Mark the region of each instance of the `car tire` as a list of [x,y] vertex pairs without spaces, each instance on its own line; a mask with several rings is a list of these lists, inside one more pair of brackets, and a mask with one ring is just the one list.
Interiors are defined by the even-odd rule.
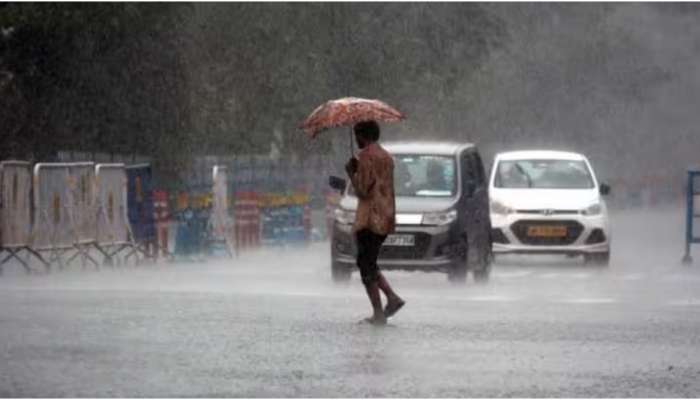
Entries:
[[453,283],[458,284],[465,284],[467,279],[468,271],[467,265],[466,261],[460,261],[451,265],[450,269],[448,271],[448,280]]
[[337,258],[337,254],[335,250],[335,245],[333,241],[331,241],[331,277],[334,283],[346,283],[350,281],[352,274],[352,269],[346,266],[335,261]]
[[585,265],[591,265],[605,268],[609,267],[610,257],[610,251],[602,253],[593,253],[584,255]]
[[484,254],[480,257],[479,263],[473,271],[474,281],[479,284],[484,284],[489,282],[490,276],[493,261],[494,257],[493,253],[489,251],[483,251]]
[[478,270],[474,270],[473,272],[473,276],[475,283],[480,284],[487,284],[490,278],[490,268],[485,268],[487,269]]
[[350,281],[352,274],[352,270],[344,266],[337,263],[332,263],[331,270],[331,274],[332,280],[336,283],[345,283]]
[[466,284],[469,268],[469,263],[468,252],[469,252],[468,243],[466,237],[462,237],[462,242],[465,250],[464,251],[457,260],[453,262],[448,271],[448,281],[457,284]]

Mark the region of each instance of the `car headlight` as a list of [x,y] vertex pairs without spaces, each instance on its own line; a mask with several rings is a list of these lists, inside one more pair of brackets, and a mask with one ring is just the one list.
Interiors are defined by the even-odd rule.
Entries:
[[491,213],[501,215],[506,215],[512,213],[513,211],[511,208],[502,203],[498,201],[491,201],[490,204],[490,209]]
[[430,213],[423,214],[422,223],[424,225],[446,225],[451,223],[457,219],[457,210],[450,210],[450,211]]
[[596,203],[582,210],[582,214],[588,216],[593,216],[601,214],[602,211],[602,207],[600,203]]
[[349,225],[354,223],[356,213],[353,211],[347,210],[340,208],[336,208],[334,212],[335,218],[336,221],[341,224]]

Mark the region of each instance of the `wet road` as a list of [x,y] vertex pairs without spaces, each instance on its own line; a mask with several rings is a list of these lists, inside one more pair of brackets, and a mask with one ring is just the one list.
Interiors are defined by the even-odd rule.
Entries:
[[443,274],[391,272],[387,276],[408,303],[387,328],[377,328],[356,323],[370,310],[356,274],[349,285],[337,286],[330,283],[326,244],[303,249],[247,253],[235,260],[83,272],[78,270],[39,276],[8,273],[0,279],[0,396],[27,397],[242,397],[700,397],[700,253],[693,267],[681,267],[682,212],[620,212],[614,215],[613,263],[608,270],[585,267],[578,259],[506,257],[498,261],[489,285],[450,285]]

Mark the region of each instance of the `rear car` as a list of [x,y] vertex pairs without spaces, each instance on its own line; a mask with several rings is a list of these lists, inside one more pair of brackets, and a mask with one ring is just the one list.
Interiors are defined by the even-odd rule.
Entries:
[[[397,269],[446,272],[451,281],[465,282],[469,270],[473,271],[475,281],[487,281],[490,273],[491,257],[490,224],[488,208],[488,191],[483,165],[478,150],[474,145],[466,143],[415,142],[381,144],[394,158],[394,174],[396,201],[396,232],[388,236],[381,249],[378,261],[380,268],[387,270]],[[343,191],[342,199],[335,211],[331,240],[332,276],[335,281],[347,281],[356,268],[356,247],[352,229],[358,202],[351,185],[345,185],[345,181],[338,178],[332,178],[334,187]]]
[[564,254],[572,256],[582,255],[587,262],[605,266],[609,264],[611,235],[607,207],[603,198],[609,191],[609,186],[599,183],[588,159],[583,155],[569,152],[551,151],[517,151],[496,154],[490,176],[490,211],[492,226],[493,250],[495,254],[519,253],[524,254]]

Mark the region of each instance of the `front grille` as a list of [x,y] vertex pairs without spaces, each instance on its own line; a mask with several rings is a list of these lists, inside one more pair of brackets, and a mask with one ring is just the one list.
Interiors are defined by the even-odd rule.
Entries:
[[[521,243],[528,245],[569,245],[575,242],[581,234],[584,228],[579,222],[571,220],[521,220],[511,224],[511,230]],[[528,228],[533,226],[565,226],[567,232],[566,236],[560,237],[531,237],[527,235]]]
[[563,210],[535,209],[533,210],[516,210],[516,213],[523,214],[549,215],[575,215],[580,214],[580,210]]
[[383,245],[380,250],[379,259],[424,259],[430,243],[431,236],[429,234],[417,232],[400,232],[400,234],[410,234],[415,236],[415,242],[414,246],[391,246]]

